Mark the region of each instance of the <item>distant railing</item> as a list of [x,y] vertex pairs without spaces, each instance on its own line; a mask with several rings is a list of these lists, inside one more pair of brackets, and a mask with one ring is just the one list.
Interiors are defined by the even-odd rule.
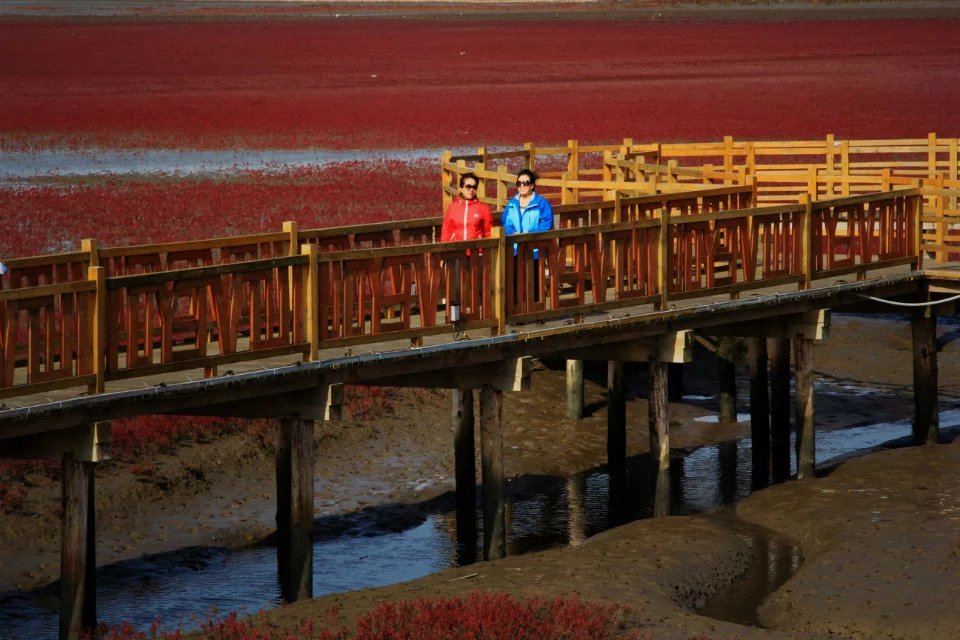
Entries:
[[[322,349],[402,338],[417,345],[425,335],[480,328],[501,335],[509,323],[580,315],[617,307],[650,304],[657,310],[683,299],[727,295],[786,283],[807,289],[815,278],[852,273],[863,279],[870,271],[898,265],[922,267],[920,188],[774,206],[753,206],[753,189],[750,185],[653,196],[616,197],[611,201],[558,207],[559,229],[505,238],[498,226],[490,239],[453,243],[434,243],[437,218],[390,226],[301,232],[289,223],[283,233],[97,251],[94,242],[85,243],[88,251],[11,261],[13,286],[0,291],[0,399],[74,386],[86,386],[89,393],[102,392],[107,381],[199,368],[209,377],[228,363],[294,353],[315,360]],[[39,269],[27,278],[21,270]]]
[[739,141],[730,136],[714,142],[636,144],[629,138],[617,144],[587,146],[570,139],[565,146],[539,147],[529,142],[519,149],[490,152],[481,147],[476,154],[460,155],[445,153],[441,163],[444,204],[456,195],[459,176],[470,170],[480,176],[480,198],[502,209],[520,168],[534,168],[541,176],[537,189],[556,204],[569,204],[601,199],[612,200],[616,192],[629,196],[708,188],[712,186],[753,184],[756,188],[755,205],[793,204],[805,197],[813,200],[886,191],[892,184],[924,188],[924,250],[934,253],[940,262],[960,252],[960,179],[957,138],[942,138],[931,132],[926,138],[882,140],[841,140],[830,134],[817,141]]

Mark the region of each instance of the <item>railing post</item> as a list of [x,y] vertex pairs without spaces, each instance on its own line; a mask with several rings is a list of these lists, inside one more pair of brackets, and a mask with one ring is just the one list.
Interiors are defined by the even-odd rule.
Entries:
[[447,188],[452,186],[452,175],[447,167],[451,163],[452,153],[450,150],[445,150],[441,157],[442,206],[442,210],[446,211],[447,207],[452,201],[452,195],[448,193]]
[[808,169],[808,177],[807,192],[813,199],[817,199],[819,193],[818,184],[818,174],[816,166],[810,166]]
[[88,385],[88,394],[103,393],[105,386],[106,352],[106,341],[108,292],[106,288],[105,268],[99,266],[88,268],[88,280],[96,282],[96,289],[93,295],[93,304],[90,310],[90,320],[91,372],[95,377],[94,382]]
[[[922,270],[924,261],[923,244],[923,197],[919,191],[908,197],[908,202],[912,202],[911,210],[913,217],[912,225],[913,233],[913,255],[917,257],[916,270]],[[915,179],[912,183],[913,188],[919,190],[919,181]]]
[[501,164],[497,168],[497,207],[501,210],[505,208],[507,201],[508,186],[507,185],[508,174],[506,165]]
[[[611,151],[605,150],[603,154],[602,179],[604,183],[608,183],[612,182],[614,173],[611,167],[613,163],[613,155]],[[605,199],[612,199],[611,191],[615,193],[617,189],[605,189],[606,193]]]
[[[827,134],[825,142],[824,167],[827,176],[832,175],[835,167],[835,150],[835,138],[834,134]],[[829,183],[827,191],[827,195],[834,195],[835,184]]]
[[732,174],[734,153],[733,148],[733,136],[724,136],[724,172],[727,176],[724,181],[724,184],[728,185],[732,183],[728,175]]
[[850,171],[849,148],[849,141],[844,140],[840,142],[841,164],[841,174],[844,179],[842,186],[842,194],[846,196],[850,195]]
[[[572,139],[568,141],[568,152],[567,173],[573,181],[579,180],[579,154],[578,141]],[[572,199],[571,202],[579,202],[579,190],[575,188],[571,190]]]
[[678,179],[677,175],[678,161],[674,159],[670,159],[667,164],[667,183],[677,183]]
[[[949,140],[948,147],[948,152],[949,156],[948,161],[949,179],[954,182],[958,180],[958,138],[953,138]],[[951,209],[958,209],[958,198],[955,196],[951,196]]]
[[[947,234],[946,230],[948,225],[945,216],[945,203],[946,197],[940,194],[934,195],[934,206],[936,219],[935,226],[935,242],[940,248],[944,246]],[[937,173],[934,179],[934,185],[936,189],[944,189],[944,179],[942,173]],[[947,262],[948,252],[944,250],[938,249],[935,254],[938,262]]]
[[568,187],[568,182],[571,178],[570,173],[564,173],[561,177],[561,204],[574,204],[578,202],[576,195],[576,190]]
[[527,168],[535,172],[536,170],[536,148],[533,142],[528,142],[524,144],[524,149],[528,152],[527,163]]
[[669,250],[669,208],[665,201],[661,209],[660,224],[660,232],[658,242],[657,255],[659,298],[659,310],[663,311],[668,308],[669,300],[668,295],[670,279]]
[[89,259],[88,267],[94,267],[99,266],[99,259],[98,244],[96,239],[87,238],[81,240],[81,250],[89,255]]
[[306,330],[306,337],[309,344],[308,361],[315,361],[318,357],[320,334],[320,306],[319,285],[320,269],[318,259],[319,254],[318,247],[313,244],[303,244],[301,248],[301,255],[306,255],[308,259],[307,276],[304,281],[304,319]]
[[[282,227],[283,231],[288,234],[288,256],[293,256],[297,255],[298,248],[300,245],[298,238],[298,230],[296,221],[284,221]],[[295,301],[296,296],[294,290],[296,280],[294,274],[295,267],[291,266],[288,270],[288,281],[289,303],[290,311],[294,310],[296,302]]]
[[484,147],[477,147],[477,153],[480,157],[480,161],[474,167],[479,170],[479,172],[477,180],[478,182],[476,194],[478,199],[486,197],[486,182],[482,175],[487,169],[487,149]]
[[507,289],[505,280],[507,253],[507,245],[502,227],[496,226],[491,231],[491,237],[499,242],[493,253],[492,278],[492,288],[491,297],[493,302],[494,319],[498,322],[491,330],[492,335],[504,335],[506,325],[506,303]]
[[801,194],[801,202],[804,206],[804,210],[802,222],[800,252],[800,265],[803,278],[800,288],[804,290],[811,288],[813,265],[813,222],[812,203],[809,194]]
[[932,132],[928,134],[928,177],[933,178],[937,172],[937,138],[936,133]]

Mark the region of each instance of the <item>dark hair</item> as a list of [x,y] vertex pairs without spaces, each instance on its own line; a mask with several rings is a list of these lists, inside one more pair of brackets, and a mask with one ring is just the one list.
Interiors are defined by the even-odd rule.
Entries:
[[470,172],[460,176],[459,181],[459,186],[463,188],[464,181],[469,178],[473,179],[475,183],[479,184],[479,179],[474,173]]
[[527,176],[531,182],[534,187],[537,180],[537,176],[531,169],[525,168],[519,171],[517,175],[518,182],[522,176]]

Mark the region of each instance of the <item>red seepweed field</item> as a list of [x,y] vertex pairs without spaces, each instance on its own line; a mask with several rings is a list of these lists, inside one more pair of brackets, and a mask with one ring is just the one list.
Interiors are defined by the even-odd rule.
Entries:
[[[726,135],[751,139],[814,139],[832,133],[842,138],[897,138],[960,135],[956,110],[960,102],[960,20],[904,20],[815,22],[658,23],[646,20],[598,20],[402,18],[343,19],[331,18],[287,19],[1,21],[0,34],[0,152],[58,149],[271,149],[275,148],[410,149],[556,143],[572,138],[587,142],[612,142],[627,136],[639,141],[714,140]],[[277,230],[286,219],[307,228],[440,214],[439,173],[436,163],[373,160],[275,172],[243,172],[225,177],[95,177],[5,182],[0,154],[0,259],[74,249],[81,238],[94,236],[106,247]],[[144,446],[165,449],[215,429],[234,430],[234,425],[211,422],[189,426],[184,419],[141,419],[116,425],[113,442],[123,463],[134,464]],[[22,505],[21,469],[0,466],[0,513]],[[378,409],[372,395],[348,397],[352,413]]]
[[299,20],[0,22],[0,143],[5,149],[68,146],[231,148],[258,147],[408,148],[489,145],[533,140],[543,144],[574,138],[584,141],[715,139],[723,135],[769,139],[820,137],[829,132],[845,138],[920,137],[931,131],[955,136],[955,106],[960,103],[960,21],[947,19],[810,22],[738,22],[660,23],[647,20],[574,20],[359,19],[329,17]]
[[[956,105],[960,104],[960,20],[662,23],[639,20],[472,20],[433,16],[416,18],[266,20],[70,21],[0,21],[0,150],[120,148],[244,149],[249,148],[433,148],[562,141],[609,142],[628,136],[638,140],[715,140],[724,135],[756,139],[820,138],[828,132],[843,138],[923,137],[929,132],[957,136]],[[324,168],[215,178],[80,179],[42,182],[29,189],[0,185],[0,210],[4,211],[0,257],[68,250],[88,235],[109,246],[275,230],[283,220],[295,220],[305,228],[439,214],[438,171],[428,163],[402,164],[373,160]]]

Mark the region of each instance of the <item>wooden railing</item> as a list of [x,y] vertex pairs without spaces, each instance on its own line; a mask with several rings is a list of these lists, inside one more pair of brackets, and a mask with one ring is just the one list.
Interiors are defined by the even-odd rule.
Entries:
[[892,185],[924,187],[924,235],[927,251],[935,252],[937,259],[945,262],[951,253],[960,253],[960,164],[957,138],[942,138],[931,132],[926,138],[883,140],[841,140],[830,134],[819,140],[797,141],[738,141],[729,135],[716,142],[638,144],[628,138],[617,144],[585,146],[572,139],[564,146],[540,147],[528,142],[523,148],[490,153],[482,148],[475,154],[457,156],[447,152],[441,162],[444,204],[454,197],[459,176],[470,170],[482,177],[480,193],[486,201],[498,207],[503,207],[520,167],[535,168],[542,176],[537,188],[555,203],[569,204],[601,199],[613,199],[615,191],[627,196],[706,188],[712,185],[755,185],[757,205],[795,204],[805,197],[815,200],[885,191]]
[[[220,365],[295,352],[314,360],[322,349],[395,339],[419,342],[426,335],[479,328],[500,335],[510,323],[578,315],[618,307],[648,304],[659,310],[683,299],[727,295],[782,284],[810,287],[813,279],[851,273],[862,279],[872,270],[898,265],[921,266],[921,190],[913,188],[860,196],[769,207],[752,206],[753,190],[749,187],[723,187],[695,193],[636,197],[567,207],[556,213],[563,224],[556,231],[507,237],[497,227],[490,239],[455,243],[432,243],[437,219],[404,223],[400,227],[297,234],[290,224],[282,233],[172,245],[96,251],[92,241],[86,253],[19,259],[13,269],[42,267],[56,281],[0,290],[0,399],[85,384],[89,393],[101,392],[108,381],[188,369],[201,369],[211,377]],[[454,304],[460,309],[459,323],[451,322]]]

